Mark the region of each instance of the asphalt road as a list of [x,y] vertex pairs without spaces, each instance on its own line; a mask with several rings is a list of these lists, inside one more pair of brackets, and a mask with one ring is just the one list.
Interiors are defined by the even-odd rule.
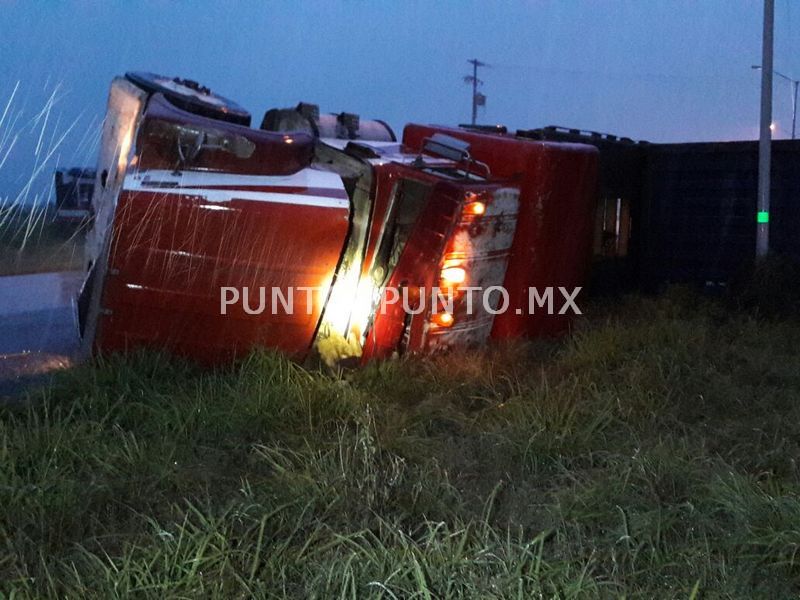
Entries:
[[0,277],[0,397],[16,396],[27,387],[44,382],[53,371],[71,365],[77,356],[78,346],[77,326],[73,304],[82,279],[82,272],[57,272],[38,274]]

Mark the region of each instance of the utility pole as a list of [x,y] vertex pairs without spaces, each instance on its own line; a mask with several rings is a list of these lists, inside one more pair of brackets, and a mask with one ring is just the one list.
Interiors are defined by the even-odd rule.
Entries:
[[797,110],[798,86],[800,83],[800,81],[794,80],[792,81],[793,89],[793,100],[792,123],[792,139],[795,139],[796,122]]
[[762,49],[760,126],[759,153],[758,192],[757,205],[756,256],[760,258],[766,256],[769,250],[770,173],[771,165],[771,137],[772,105],[773,57],[774,0],[764,0],[764,11]]
[[477,107],[485,105],[486,96],[478,92],[478,86],[483,84],[483,81],[477,77],[478,67],[488,66],[488,65],[475,58],[466,61],[473,66],[473,72],[471,76],[469,75],[464,77],[464,82],[472,85],[472,109],[471,124],[475,126],[477,117]]
[[797,110],[798,86],[800,84],[799,80],[792,80],[793,88],[793,101],[792,124],[792,138],[794,141],[795,137],[796,122]]

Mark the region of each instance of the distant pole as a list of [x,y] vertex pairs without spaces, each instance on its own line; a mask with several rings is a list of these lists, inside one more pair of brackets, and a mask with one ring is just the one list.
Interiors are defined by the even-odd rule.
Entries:
[[473,70],[472,83],[472,105],[471,124],[474,125],[476,124],[477,114],[477,85],[478,77],[477,79],[478,59],[472,59]]
[[466,61],[473,66],[473,71],[471,76],[464,76],[464,82],[472,84],[472,107],[471,124],[475,126],[477,118],[477,109],[479,102],[478,86],[484,82],[477,78],[478,67],[487,66],[486,64],[475,58]]
[[794,141],[795,137],[796,120],[797,110],[798,88],[798,84],[800,84],[800,81],[793,80],[793,101],[792,124],[792,138]]
[[764,11],[762,49],[760,128],[759,154],[758,192],[757,207],[756,256],[760,258],[766,256],[769,250],[770,173],[771,165],[771,136],[772,104],[773,56],[774,0],[764,0]]

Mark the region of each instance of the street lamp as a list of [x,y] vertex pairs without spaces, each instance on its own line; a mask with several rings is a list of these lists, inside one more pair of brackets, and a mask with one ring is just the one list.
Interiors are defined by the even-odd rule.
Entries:
[[[791,78],[777,71],[773,70],[774,74],[786,80],[791,83],[793,88],[792,101],[792,139],[795,139],[795,132],[797,109],[798,89],[798,85],[800,85],[800,81]],[[752,68],[757,70],[761,69],[761,65],[753,65]]]

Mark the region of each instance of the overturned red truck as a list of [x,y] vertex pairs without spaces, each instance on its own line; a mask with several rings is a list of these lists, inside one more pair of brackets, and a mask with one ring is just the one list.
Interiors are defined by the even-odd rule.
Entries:
[[274,348],[300,361],[319,356],[328,363],[361,362],[409,353],[482,345],[490,340],[555,334],[568,327],[570,311],[561,310],[585,279],[590,259],[597,162],[596,149],[585,145],[541,142],[470,129],[407,125],[399,142],[388,125],[349,114],[321,114],[314,104],[267,111],[259,130],[250,127],[250,115],[238,105],[191,81],[131,72],[112,81],[91,208],[95,219],[88,237],[85,280],[77,306],[86,351],[122,351],[141,346],[157,347],[210,364],[225,362],[261,347]]

